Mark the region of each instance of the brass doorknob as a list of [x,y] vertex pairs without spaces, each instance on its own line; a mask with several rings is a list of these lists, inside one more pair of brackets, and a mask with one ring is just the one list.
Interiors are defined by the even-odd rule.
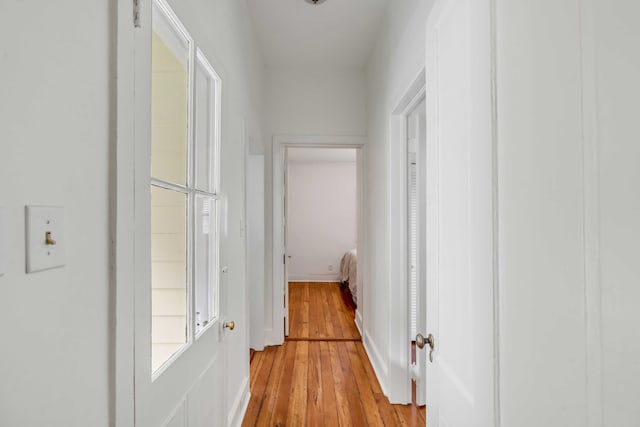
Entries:
[[430,348],[429,357],[430,362],[433,362],[433,353],[435,345],[435,341],[433,335],[431,334],[430,333],[426,339],[422,334],[417,334],[416,339],[416,345],[419,349],[423,349],[424,348],[426,344],[428,344]]
[[230,331],[234,330],[235,326],[235,322],[233,321],[229,321],[231,322],[225,322],[223,325],[223,326],[225,329],[229,329]]
[[422,334],[418,333],[416,337],[416,344],[419,349],[423,349],[426,343],[426,339],[425,338]]

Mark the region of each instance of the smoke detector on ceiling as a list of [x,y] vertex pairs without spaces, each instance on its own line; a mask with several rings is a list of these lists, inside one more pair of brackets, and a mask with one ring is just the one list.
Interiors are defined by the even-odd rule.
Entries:
[[317,5],[322,3],[326,1],[327,0],[305,0],[306,2],[310,4]]

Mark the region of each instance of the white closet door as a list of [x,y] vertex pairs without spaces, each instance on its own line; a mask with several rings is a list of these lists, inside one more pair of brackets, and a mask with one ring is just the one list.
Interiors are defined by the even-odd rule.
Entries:
[[494,425],[494,351],[493,268],[494,264],[493,217],[493,146],[491,88],[491,6],[489,0],[441,0],[436,3],[427,25],[427,325],[426,333],[433,335],[433,351],[427,345],[421,357],[433,360],[427,364],[427,423],[429,427],[488,427]]

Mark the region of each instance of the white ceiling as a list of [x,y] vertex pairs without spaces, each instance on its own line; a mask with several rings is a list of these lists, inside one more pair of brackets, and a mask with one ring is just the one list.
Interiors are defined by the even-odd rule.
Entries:
[[356,149],[336,148],[288,148],[288,160],[290,164],[306,164],[329,163],[356,163]]
[[257,37],[262,48],[267,65],[272,67],[293,68],[355,68],[364,66],[377,37],[380,23],[387,4],[388,0],[330,0],[318,5],[312,5],[303,0],[247,0],[253,16]]

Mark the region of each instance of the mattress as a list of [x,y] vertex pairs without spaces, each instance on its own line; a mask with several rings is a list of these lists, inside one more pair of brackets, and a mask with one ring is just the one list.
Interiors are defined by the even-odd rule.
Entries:
[[343,283],[348,283],[349,288],[353,296],[354,302],[358,303],[357,302],[357,251],[354,249],[345,253],[342,258],[340,265],[340,281]]

